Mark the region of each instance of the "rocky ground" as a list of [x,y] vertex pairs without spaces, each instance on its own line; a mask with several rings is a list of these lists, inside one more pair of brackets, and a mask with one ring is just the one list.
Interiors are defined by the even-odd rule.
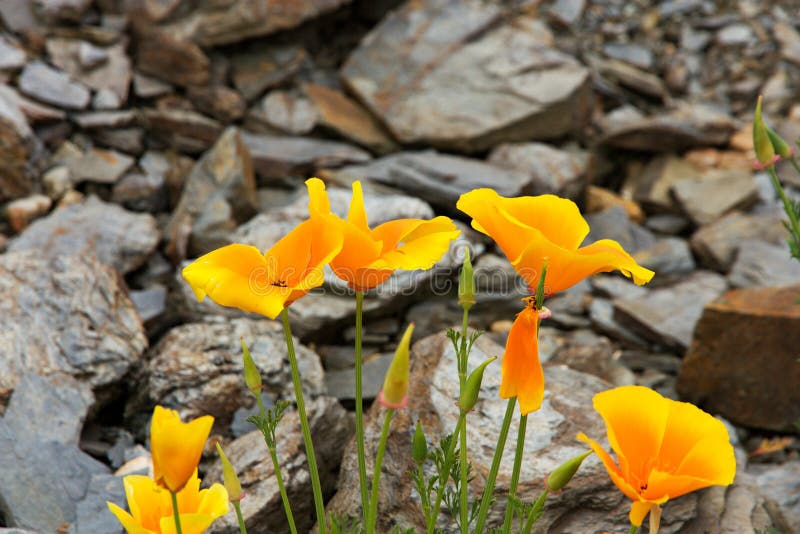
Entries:
[[[366,300],[365,395],[374,398],[403,324],[416,321],[412,402],[392,429],[384,476],[382,529],[421,522],[406,471],[413,422],[421,418],[433,439],[451,430],[456,416],[454,356],[441,331],[461,321],[452,290],[463,244],[471,246],[480,292],[470,325],[487,331],[475,351],[499,355],[523,290],[506,260],[454,207],[458,194],[485,185],[505,195],[556,193],[578,201],[593,227],[587,242],[612,237],[658,274],[649,286],[637,287],[615,275],[599,275],[550,300],[553,316],[542,327],[542,359],[547,361],[546,405],[531,417],[521,495],[538,495],[543,474],[582,448],[572,439],[579,430],[599,438],[605,431],[590,405],[593,392],[635,382],[696,403],[729,421],[740,465],[735,486],[712,489],[668,503],[662,532],[748,532],[773,526],[781,533],[800,532],[800,446],[794,426],[799,420],[800,264],[788,256],[780,209],[766,174],[753,171],[749,123],[756,96],[762,93],[769,122],[791,141],[800,137],[800,4],[785,1],[623,0],[300,0],[287,3],[240,0],[1,0],[0,11],[0,321],[0,532],[120,533],[104,501],[124,501],[119,474],[147,471],[146,426],[154,403],[175,407],[187,418],[209,412],[248,493],[242,507],[253,532],[287,532],[266,449],[245,420],[253,403],[241,379],[239,337],[246,338],[263,376],[267,402],[292,397],[281,329],[271,322],[206,302],[198,305],[178,273],[183,263],[225,243],[244,242],[266,249],[307,214],[303,179],[314,174],[327,181],[334,211],[345,214],[352,180],[363,180],[370,222],[444,214],[461,219],[462,238],[431,272],[399,273]],[[352,432],[354,301],[332,276],[325,287],[292,305],[291,311],[330,510],[351,514],[355,476]],[[626,530],[627,502],[592,458],[567,490],[551,499],[540,532]],[[478,492],[486,475],[503,404],[497,397],[499,366],[488,367],[484,398],[468,421]],[[304,530],[311,527],[310,488],[296,418],[290,413],[279,431],[284,476]],[[789,194],[798,196],[800,176],[780,166]],[[212,527],[215,533],[237,532],[232,514]],[[375,447],[376,408],[369,412],[368,447]],[[221,476],[211,453],[203,466],[210,480]],[[512,454],[500,469],[499,491],[507,487]]]

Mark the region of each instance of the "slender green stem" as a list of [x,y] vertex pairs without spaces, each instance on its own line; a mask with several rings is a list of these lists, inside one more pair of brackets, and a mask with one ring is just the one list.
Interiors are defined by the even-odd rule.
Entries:
[[512,397],[508,401],[506,412],[502,424],[492,463],[481,500],[481,504],[476,521],[475,531],[480,533],[484,531],[484,527],[493,493],[497,475],[502,458],[508,433],[516,402],[516,397]]
[[[461,431],[459,432],[460,444],[459,448],[460,488],[460,529],[462,534],[468,534],[468,474],[466,421],[461,426]],[[460,352],[458,360],[459,366],[460,394],[463,394],[466,381],[467,362],[468,358],[467,349],[467,335],[469,308],[465,306],[463,311],[462,320],[461,343]]]
[[311,479],[319,533],[325,534],[326,528],[324,504],[316,459],[303,397],[299,371],[294,347],[288,315],[288,310],[284,309],[281,314],[288,353],[291,367],[292,377],[307,459]]
[[514,507],[512,501],[515,496],[520,474],[522,460],[524,449],[527,419],[527,414],[521,416],[519,425],[515,455],[511,481],[509,488],[508,499],[502,532],[506,534],[510,533],[513,516]]
[[395,409],[388,408],[386,412],[383,425],[374,465],[371,492],[371,498],[369,506],[368,519],[366,530],[367,534],[374,534],[376,526],[380,478],[384,454],[392,419]]
[[240,534],[247,534],[247,532],[243,516],[241,510],[240,504],[238,500],[232,502],[236,513],[238,524],[239,524]]
[[634,525],[631,525],[628,534],[636,534],[638,527]]
[[170,491],[171,497],[174,516],[175,525],[176,529],[176,534],[182,534],[182,530],[181,526],[179,509],[178,505],[177,496],[177,492]]
[[[265,435],[265,440],[269,451],[273,466],[274,473],[277,481],[285,513],[291,534],[297,534],[296,527],[291,507],[285,487],[280,466],[277,455],[275,443]],[[261,395],[258,393],[257,398],[261,420],[266,420],[266,412]],[[244,529],[244,523],[240,521],[240,527]]]
[[536,500],[532,508],[529,513],[522,531],[522,534],[530,534],[532,528],[541,516],[543,512],[544,505],[549,493],[547,486]]
[[430,522],[430,516],[431,514],[429,498],[430,496],[426,490],[424,469],[422,464],[418,464],[418,476],[420,481],[422,481],[422,487],[418,489],[420,489],[420,496],[423,513],[425,517],[426,527]]
[[459,418],[455,430],[449,443],[448,448],[445,454],[445,460],[443,472],[440,478],[435,501],[431,513],[430,520],[427,525],[427,530],[428,534],[432,534],[437,520],[444,492],[449,476],[451,466],[454,459],[454,451],[456,440],[456,436],[461,432],[461,427],[465,425],[465,414],[462,413]]
[[767,168],[774,186],[784,206],[784,210],[789,218],[794,240],[796,243],[800,237],[800,225],[796,214],[784,191],[773,165]]
[[793,156],[789,158],[789,160],[797,172],[800,173],[800,166],[797,162],[795,156]]
[[363,420],[362,375],[362,365],[363,305],[364,295],[363,291],[356,291],[356,321],[355,346],[355,422],[358,469],[361,499],[362,521],[366,526],[368,511],[368,494],[365,455],[365,442]]

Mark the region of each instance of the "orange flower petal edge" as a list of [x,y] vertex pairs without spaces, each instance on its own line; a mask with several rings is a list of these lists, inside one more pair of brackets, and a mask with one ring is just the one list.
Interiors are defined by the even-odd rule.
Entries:
[[212,416],[202,416],[187,423],[182,422],[177,412],[160,406],[156,406],[152,417],[150,438],[154,477],[155,481],[173,492],[180,491],[191,478],[197,467],[204,447],[214,421]]
[[539,314],[533,304],[532,300],[528,300],[526,307],[517,316],[510,330],[502,361],[502,377],[500,389],[500,398],[506,398],[517,397],[521,414],[525,415],[540,408],[544,397],[544,376],[538,353],[538,326]]
[[[440,216],[428,221],[417,219],[402,219],[390,221],[370,229],[364,204],[361,183],[356,181],[352,185],[353,193],[347,219],[343,226],[343,245],[340,252],[331,260],[331,267],[336,275],[357,290],[370,289],[386,281],[396,269],[408,270],[429,269],[447,252],[450,242],[461,234],[449,218]],[[312,203],[322,211],[330,209],[324,190],[316,187]]]
[[714,485],[728,485],[733,482],[736,470],[734,451],[724,424],[694,405],[665,398],[651,389],[639,386],[625,386],[596,394],[594,398],[594,406],[606,423],[609,442],[617,457],[617,464],[600,445],[583,434],[578,434],[578,439],[588,443],[601,459],[615,485],[633,501],[630,517],[632,523],[638,526],[652,507],[695,490]]
[[262,255],[257,248],[242,244],[232,244],[213,251],[202,256],[183,269],[182,273],[200,302],[207,296],[220,305],[234,307],[275,319],[285,307],[323,283],[323,268],[341,249],[343,240],[341,219],[331,214],[323,182],[319,180],[309,180],[308,185],[311,201],[309,205],[310,218],[297,226]]
[[653,272],[638,265],[632,257],[614,240],[605,239],[584,247],[579,246],[589,232],[589,227],[574,202],[552,195],[511,198],[502,197],[493,190],[484,188],[462,194],[457,203],[457,208],[472,217],[472,226],[477,230],[490,236],[499,246],[519,274],[531,288],[537,287],[541,268],[546,257],[548,264],[545,293],[549,295],[565,290],[585,278],[599,272],[618,270],[638,284],[646,283],[653,277]]

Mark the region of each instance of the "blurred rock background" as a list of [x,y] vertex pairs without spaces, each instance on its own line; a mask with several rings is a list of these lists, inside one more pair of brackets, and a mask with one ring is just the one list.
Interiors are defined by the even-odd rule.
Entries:
[[[649,286],[637,287],[617,275],[597,275],[548,302],[554,316],[542,325],[542,359],[547,361],[547,397],[529,430],[522,497],[538,495],[543,474],[581,448],[572,438],[580,430],[598,438],[605,432],[591,406],[591,394],[615,385],[639,383],[700,405],[729,422],[741,465],[736,483],[668,503],[661,532],[751,532],[771,526],[783,533],[800,532],[800,304],[800,264],[790,258],[781,222],[783,216],[766,174],[754,172],[749,123],[757,94],[762,94],[769,122],[790,141],[800,137],[800,4],[792,1],[452,0],[0,0],[0,425],[0,532],[120,533],[104,501],[124,502],[120,474],[147,471],[147,423],[155,402],[179,409],[185,418],[210,413],[249,494],[242,504],[251,532],[287,532],[264,442],[245,421],[254,404],[241,379],[239,337],[246,338],[264,378],[266,402],[292,397],[281,329],[271,322],[195,299],[178,273],[183,263],[226,243],[246,242],[265,250],[307,214],[304,179],[315,174],[327,181],[334,211],[346,213],[352,180],[363,180],[371,225],[399,217],[454,216],[462,222],[463,236],[431,272],[398,273],[365,301],[365,397],[374,398],[404,323],[415,320],[414,385],[417,400],[393,428],[384,479],[382,529],[419,526],[418,499],[405,475],[413,423],[421,418],[434,442],[454,426],[455,362],[441,330],[461,322],[453,291],[463,245],[471,246],[480,292],[470,326],[488,331],[475,351],[499,356],[524,288],[500,252],[453,207],[459,194],[483,185],[506,195],[555,193],[578,201],[593,228],[588,240],[613,237],[658,275]],[[353,514],[354,462],[352,435],[354,300],[331,275],[325,287],[290,307],[302,371],[330,510]],[[539,532],[627,530],[627,502],[592,458],[567,490],[551,499]],[[483,397],[470,420],[476,495],[487,472],[503,402],[498,400],[499,366],[490,366]],[[289,414],[279,432],[287,484],[303,529],[311,528],[310,491],[296,417]],[[799,199],[800,177],[784,162],[778,169],[790,195]],[[211,481],[221,476],[212,453],[202,467]],[[232,515],[214,525],[213,532],[238,532]],[[507,487],[512,454],[508,451],[497,486]],[[369,447],[375,447],[376,410],[369,412]]]

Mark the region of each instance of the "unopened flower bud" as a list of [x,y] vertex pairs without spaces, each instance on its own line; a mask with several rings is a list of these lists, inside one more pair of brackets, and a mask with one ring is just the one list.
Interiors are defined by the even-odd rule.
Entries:
[[792,147],[778,134],[773,130],[767,126],[767,133],[774,150],[780,157],[785,159],[791,157],[793,153]]
[[458,297],[458,301],[462,308],[468,310],[476,303],[475,290],[475,282],[472,263],[470,257],[470,251],[469,247],[464,247],[465,255],[461,271],[459,276]]
[[240,339],[243,351],[243,364],[245,381],[248,388],[255,396],[261,395],[262,383],[262,379],[260,373],[253,360],[250,352],[243,338]]
[[377,400],[384,407],[396,409],[404,408],[408,403],[407,395],[409,379],[409,349],[411,337],[415,325],[412,322],[407,328],[399,343],[392,361],[386,374],[382,390],[378,394]]
[[565,462],[552,471],[550,475],[546,478],[545,483],[548,489],[553,492],[559,491],[565,487],[573,477],[581,465],[584,459],[590,455],[593,451],[587,451]]
[[235,470],[227,458],[219,443],[216,443],[216,448],[222,462],[223,478],[224,486],[228,494],[229,499],[231,502],[242,500],[243,494],[240,482]]
[[754,116],[752,129],[754,150],[760,167],[766,167],[774,164],[777,159],[773,145],[769,138],[768,129],[763,120],[761,108],[762,106],[762,97],[759,95]]
[[482,381],[485,368],[497,358],[492,356],[481,364],[470,374],[465,383],[463,391],[458,401],[458,405],[464,414],[473,408],[477,401]]
[[415,430],[412,441],[412,457],[417,465],[421,465],[426,461],[428,454],[427,443],[421,423],[417,421]]

